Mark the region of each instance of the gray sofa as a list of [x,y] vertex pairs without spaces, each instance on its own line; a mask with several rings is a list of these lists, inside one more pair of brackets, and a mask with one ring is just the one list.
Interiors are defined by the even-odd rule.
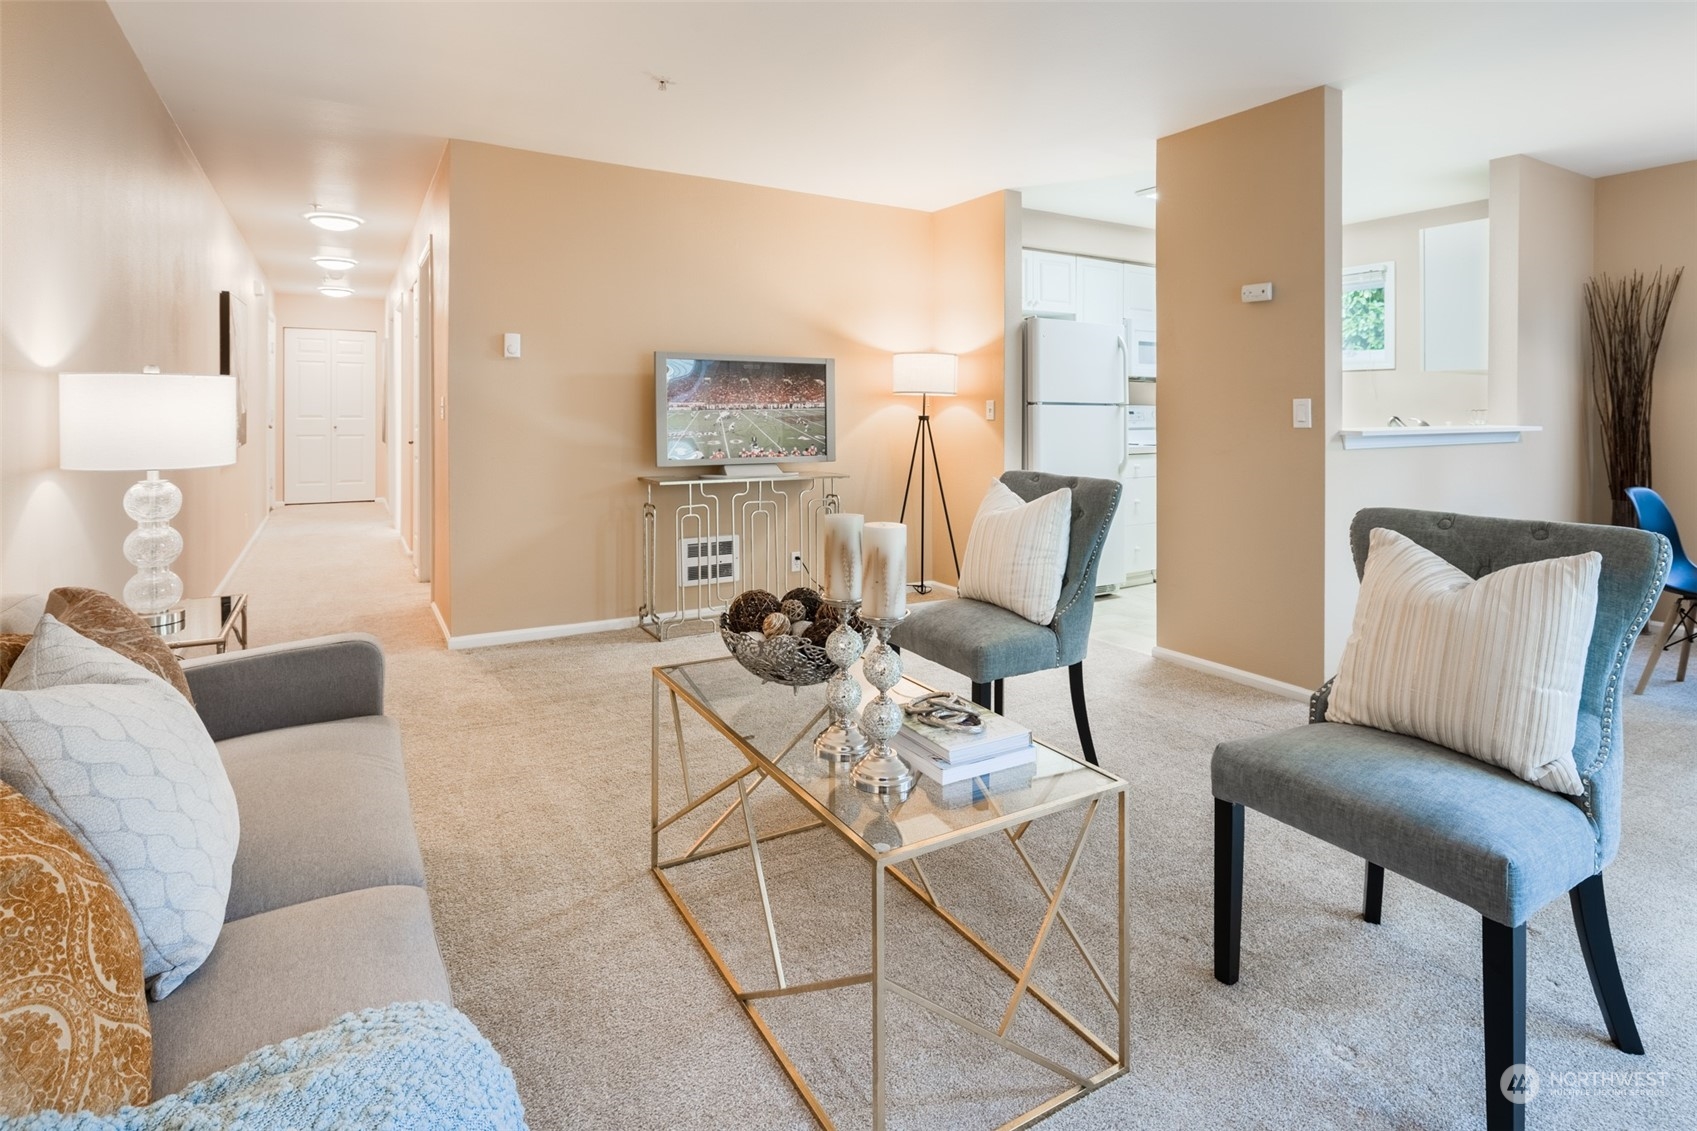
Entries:
[[216,742],[239,804],[241,829],[225,923],[208,961],[163,1001],[152,1003],[154,1097],[162,1097],[236,1062],[257,1048],[322,1027],[345,1012],[407,1000],[449,1000],[449,983],[434,937],[419,847],[414,833],[397,724],[383,713],[384,657],[374,637],[346,634],[189,660],[183,664],[200,714]]

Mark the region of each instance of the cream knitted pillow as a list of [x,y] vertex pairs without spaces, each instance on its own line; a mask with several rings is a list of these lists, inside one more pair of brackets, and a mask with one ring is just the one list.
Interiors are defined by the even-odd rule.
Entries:
[[1597,552],[1510,566],[1474,579],[1400,533],[1377,528],[1372,531],[1352,632],[1343,654],[1325,715],[1328,721],[1356,724],[1418,737],[1503,768],[1525,780],[1554,792],[1577,795],[1584,791],[1573,757],[1582,682],[1595,618],[1601,557]]
[[959,595],[1003,607],[1041,626],[1053,622],[1065,572],[1069,545],[1072,498],[1070,488],[1062,488],[1027,503],[1000,481],[994,479],[971,528],[958,589]]

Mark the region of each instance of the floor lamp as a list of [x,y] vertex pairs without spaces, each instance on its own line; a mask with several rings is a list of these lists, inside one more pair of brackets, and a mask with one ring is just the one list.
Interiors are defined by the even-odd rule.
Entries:
[[190,376],[143,372],[59,374],[60,468],[70,470],[147,472],[124,494],[124,510],[138,525],[124,540],[122,551],[137,573],[124,585],[123,601],[163,634],[181,626],[184,610],[173,608],[183,597],[182,581],[170,568],[183,548],[182,535],[169,524],[183,502],[180,489],[159,475],[159,471],[224,466],[237,462],[237,390],[234,376]]
[[906,480],[900,521],[904,521],[916,465],[919,472],[919,581],[912,586],[917,593],[924,594],[932,591],[925,578],[927,491],[926,459],[928,455],[936,483],[957,577],[959,572],[959,561],[942,482],[928,408],[929,395],[952,396],[957,392],[958,361],[956,355],[937,353],[904,353],[893,356],[893,385],[895,393],[903,395],[921,395],[922,402]]

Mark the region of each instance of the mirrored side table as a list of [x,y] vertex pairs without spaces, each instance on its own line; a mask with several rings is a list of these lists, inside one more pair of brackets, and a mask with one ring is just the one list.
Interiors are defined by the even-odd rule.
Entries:
[[158,630],[170,649],[179,650],[211,646],[220,654],[224,653],[232,636],[244,650],[247,646],[247,594],[227,594],[221,596],[190,598],[173,607],[185,613],[182,621],[176,628]]

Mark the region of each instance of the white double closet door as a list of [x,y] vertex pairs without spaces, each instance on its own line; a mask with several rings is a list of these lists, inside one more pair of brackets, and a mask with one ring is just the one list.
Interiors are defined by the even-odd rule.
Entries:
[[284,334],[285,372],[284,401],[284,502],[291,504],[374,500],[376,496],[377,398],[375,331],[287,328]]

